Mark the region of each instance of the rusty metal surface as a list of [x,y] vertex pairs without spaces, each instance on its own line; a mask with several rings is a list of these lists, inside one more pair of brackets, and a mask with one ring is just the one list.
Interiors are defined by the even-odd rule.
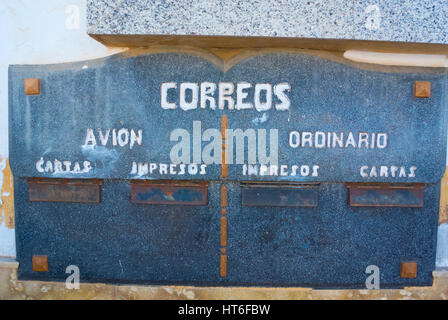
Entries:
[[102,181],[97,179],[88,180],[72,179],[74,180],[66,179],[46,179],[39,178],[35,179],[28,179],[29,195],[29,200],[32,201],[57,202],[69,202],[92,203],[101,203],[101,187]]
[[424,184],[405,185],[383,184],[348,184],[347,186],[349,190],[349,202],[350,206],[367,207],[410,207],[421,208],[424,204],[424,191],[425,187]]
[[414,86],[414,96],[417,98],[430,98],[431,94],[431,82],[427,81],[415,81]]
[[417,276],[417,272],[418,266],[417,262],[401,262],[400,269],[400,277],[403,278],[416,278]]
[[208,201],[208,183],[200,182],[196,183],[177,181],[156,182],[132,181],[131,184],[131,202],[141,204],[153,204],[176,205],[207,205]]
[[44,255],[34,255],[32,258],[32,267],[34,272],[48,272],[48,256]]
[[318,186],[314,185],[307,186],[303,185],[281,185],[269,184],[265,185],[261,184],[243,184],[241,189],[242,195],[242,206],[271,206],[294,207],[316,207],[318,203]]
[[41,90],[41,86],[40,79],[38,78],[27,78],[25,79],[24,80],[24,91],[25,95],[39,95]]

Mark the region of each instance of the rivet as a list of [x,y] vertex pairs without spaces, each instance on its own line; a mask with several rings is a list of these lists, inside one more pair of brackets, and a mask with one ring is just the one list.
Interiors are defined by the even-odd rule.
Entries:
[[25,79],[24,80],[24,91],[25,95],[39,95],[41,92],[40,78],[27,78]]
[[414,86],[414,97],[419,98],[429,98],[431,94],[431,83],[427,81],[415,81]]
[[417,276],[417,262],[401,262],[400,274],[401,278],[416,278]]
[[38,255],[34,255],[32,258],[32,263],[33,271],[38,272],[48,272],[48,256]]

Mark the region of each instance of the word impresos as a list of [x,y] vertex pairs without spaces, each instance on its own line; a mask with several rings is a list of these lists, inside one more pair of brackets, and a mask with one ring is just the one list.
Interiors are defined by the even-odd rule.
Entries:
[[291,165],[293,166],[283,165],[278,166],[276,165],[256,165],[244,164],[242,167],[242,173],[245,177],[246,175],[265,176],[299,176],[306,177],[310,176],[315,177],[319,176],[318,171],[320,167],[317,165]]
[[164,109],[175,109],[178,107],[183,110],[193,110],[199,108],[222,109],[234,110],[252,109],[254,108],[258,111],[265,111],[269,110],[274,106],[276,110],[288,110],[290,107],[290,101],[286,93],[290,91],[291,88],[289,83],[278,83],[273,86],[268,83],[258,83],[253,85],[247,82],[239,82],[235,84],[230,82],[221,82],[217,84],[210,82],[203,82],[199,83],[187,82],[180,83],[179,85],[175,82],[167,82],[161,84],[161,107]]
[[385,133],[374,133],[360,132],[356,135],[349,131],[347,135],[343,132],[324,132],[320,131],[312,132],[307,132],[291,131],[289,135],[289,145],[293,148],[303,147],[316,148],[357,148],[376,149],[374,148],[382,149],[386,148],[388,143],[388,135]]
[[131,175],[145,176],[148,175],[195,175],[202,175],[206,174],[206,169],[207,165],[203,164],[197,164],[193,163],[189,164],[171,164],[159,163],[137,162],[133,161],[132,164]]

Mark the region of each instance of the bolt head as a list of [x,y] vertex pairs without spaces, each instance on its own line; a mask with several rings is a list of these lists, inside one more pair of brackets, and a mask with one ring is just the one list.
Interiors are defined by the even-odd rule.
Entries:
[[417,262],[401,262],[400,274],[401,278],[416,278],[417,276]]
[[32,258],[32,263],[33,271],[36,272],[48,272],[48,256],[38,255],[34,255]]
[[419,98],[430,98],[431,92],[431,83],[428,81],[415,81],[414,86],[414,97]]
[[28,78],[24,79],[24,91],[25,95],[39,95],[41,91],[40,79],[38,78]]

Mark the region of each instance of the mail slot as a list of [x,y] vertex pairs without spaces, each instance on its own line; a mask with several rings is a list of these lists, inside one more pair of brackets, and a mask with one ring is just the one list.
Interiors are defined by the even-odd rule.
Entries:
[[300,185],[288,184],[279,185],[273,184],[256,184],[246,183],[241,185],[242,191],[242,206],[269,206],[292,207],[316,207],[318,204],[318,185]]
[[75,180],[67,179],[56,179],[34,178],[28,179],[29,195],[29,201],[33,202],[37,202],[41,201],[46,202],[69,202],[92,203],[100,203],[101,199],[101,189],[102,181],[97,179],[85,180],[73,179]]
[[304,287],[309,288],[366,288],[367,267],[374,265],[380,270],[381,288],[432,286],[435,263],[440,184],[446,165],[447,72],[441,69],[397,67],[390,68],[351,62],[330,53],[260,50],[252,55],[235,56],[226,67],[200,52],[132,50],[102,59],[56,65],[14,65],[9,67],[9,111],[10,163],[14,178],[15,226],[19,280],[65,281],[67,265],[79,266],[82,282],[163,285]]
[[206,205],[208,197],[208,182],[202,182],[195,183],[187,182],[183,182],[179,181],[174,183],[169,181],[163,182],[149,182],[133,181],[131,184],[131,200],[133,203],[144,204],[150,204],[154,205],[158,204],[169,205]]
[[424,184],[405,185],[387,184],[348,184],[349,194],[349,202],[351,206],[366,207],[408,207],[421,208],[424,204]]

